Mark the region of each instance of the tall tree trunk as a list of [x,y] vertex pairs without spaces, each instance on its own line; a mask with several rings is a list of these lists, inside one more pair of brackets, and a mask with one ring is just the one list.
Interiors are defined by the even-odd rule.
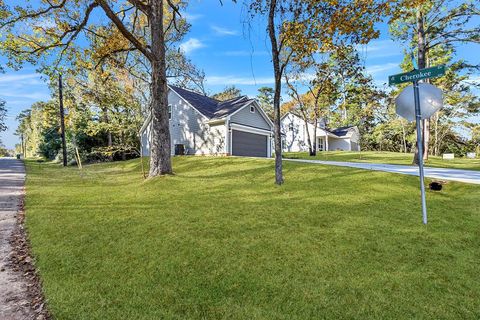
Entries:
[[402,138],[404,153],[407,153],[406,135],[405,126],[403,120],[401,120],[402,132]]
[[[417,34],[417,43],[418,57],[417,59],[418,69],[424,69],[426,66],[426,37],[424,27],[424,17],[420,7],[419,7],[416,14]],[[430,135],[429,132],[430,128],[428,120],[422,120],[422,141],[424,153],[422,155],[424,159],[428,158],[428,154],[429,150],[428,148]],[[416,145],[413,164],[419,165],[419,159],[418,148]],[[425,133],[428,131],[428,134]]]
[[311,139],[310,132],[308,124],[308,118],[307,114],[303,108],[303,106],[301,110],[301,111],[304,122],[306,134],[307,136],[307,141],[309,149],[309,155],[312,156],[313,151],[313,147]]
[[126,149],[125,145],[126,146],[124,133],[123,130],[120,136],[122,148],[121,155],[122,160],[125,161],[126,159],[126,154],[125,149]]
[[423,139],[424,145],[423,154],[423,158],[424,160],[428,160],[428,156],[430,151],[429,145],[430,147],[430,131],[431,123],[430,119],[426,119],[424,120],[423,121]]
[[275,16],[277,4],[277,0],[271,0],[269,8],[268,23],[267,27],[271,43],[272,59],[275,83],[273,104],[274,110],[274,134],[275,156],[275,183],[279,185],[283,184],[282,160],[281,139],[280,107],[281,87],[282,70],[280,66],[280,54],[275,29]]
[[22,132],[21,137],[21,145],[23,157],[26,158],[26,149],[24,141],[24,135]]
[[434,134],[435,140],[434,151],[434,155],[437,156],[439,155],[439,149],[438,132],[438,128],[439,116],[437,112],[434,117],[435,117],[434,128]]
[[[109,161],[113,161],[113,154],[110,152],[112,152],[113,142],[112,134],[109,128],[106,132],[107,136],[107,145],[109,154],[108,157]],[[102,120],[105,124],[109,124],[108,109],[105,107],[103,107],[102,110]]]
[[313,153],[312,151],[311,156],[316,156],[317,152],[317,130],[318,122],[318,118],[316,115],[314,122],[313,139],[314,139],[313,146]]
[[163,0],[155,0],[150,2],[152,7],[150,20],[151,28],[151,42],[153,59],[151,63],[152,67],[151,86],[151,110],[152,114],[151,129],[152,131],[150,144],[151,150],[149,177],[153,177],[161,175],[173,173],[171,161],[171,145],[168,116],[168,91],[166,73],[165,50],[165,44],[163,22],[164,6]]

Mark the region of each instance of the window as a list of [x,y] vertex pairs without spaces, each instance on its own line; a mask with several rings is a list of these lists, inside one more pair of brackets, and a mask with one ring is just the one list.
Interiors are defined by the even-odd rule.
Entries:
[[290,131],[294,131],[294,124],[292,123],[289,124],[289,129]]
[[250,107],[250,112],[253,113],[255,112],[255,107],[253,106]]
[[318,151],[324,151],[324,142],[323,138],[318,138],[317,147]]
[[168,105],[168,117],[170,121],[172,118],[172,105]]

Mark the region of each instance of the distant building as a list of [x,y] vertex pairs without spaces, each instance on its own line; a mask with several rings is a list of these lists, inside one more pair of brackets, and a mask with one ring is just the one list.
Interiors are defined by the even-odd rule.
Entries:
[[[357,126],[353,126],[343,127],[327,130],[324,125],[324,121],[320,119],[315,138],[317,142],[317,151],[334,151],[338,150],[345,151],[360,151],[360,134]],[[299,116],[291,112],[284,115],[281,120],[282,140],[282,148],[284,152],[292,152],[309,151],[307,133],[307,128],[304,120]],[[308,122],[308,130],[313,145],[314,138],[313,135],[314,125]]]

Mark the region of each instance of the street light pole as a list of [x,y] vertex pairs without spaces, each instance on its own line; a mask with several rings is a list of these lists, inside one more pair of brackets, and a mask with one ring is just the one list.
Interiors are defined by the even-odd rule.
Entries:
[[413,83],[414,94],[415,110],[416,125],[417,137],[417,145],[419,157],[418,156],[419,164],[420,186],[421,192],[422,214],[424,224],[427,224],[427,218],[426,199],[424,181],[423,153],[423,145],[421,125],[421,119],[420,100],[419,93],[418,80],[414,80]]
[[64,116],[63,95],[62,76],[63,75],[59,74],[59,100],[60,116],[61,136],[62,141],[63,159],[63,166],[66,167],[67,165],[67,151],[66,147],[65,130]]

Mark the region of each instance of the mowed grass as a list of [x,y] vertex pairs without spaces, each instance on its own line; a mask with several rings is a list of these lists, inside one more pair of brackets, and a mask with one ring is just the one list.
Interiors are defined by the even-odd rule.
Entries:
[[[410,153],[384,152],[372,151],[350,152],[342,151],[330,151],[326,152],[320,152],[315,156],[311,156],[306,152],[295,152],[283,153],[285,158],[304,159],[312,159],[330,161],[363,162],[392,164],[407,165],[411,165],[413,160],[414,155]],[[426,166],[434,167],[476,170],[480,170],[480,158],[473,159],[469,159],[465,157],[459,158],[458,157],[452,160],[444,160],[439,156],[429,156],[429,158],[425,163]]]
[[422,225],[419,202],[418,179],[414,177],[346,168],[293,163],[284,163],[286,183],[280,187],[273,184],[273,160],[235,158],[180,157],[173,159],[176,175],[143,181],[138,160],[85,166],[83,171],[47,163],[27,162],[26,224],[50,309],[56,319],[397,319],[478,319],[480,315],[480,190],[478,186],[449,182],[440,193],[428,192],[429,226]]

